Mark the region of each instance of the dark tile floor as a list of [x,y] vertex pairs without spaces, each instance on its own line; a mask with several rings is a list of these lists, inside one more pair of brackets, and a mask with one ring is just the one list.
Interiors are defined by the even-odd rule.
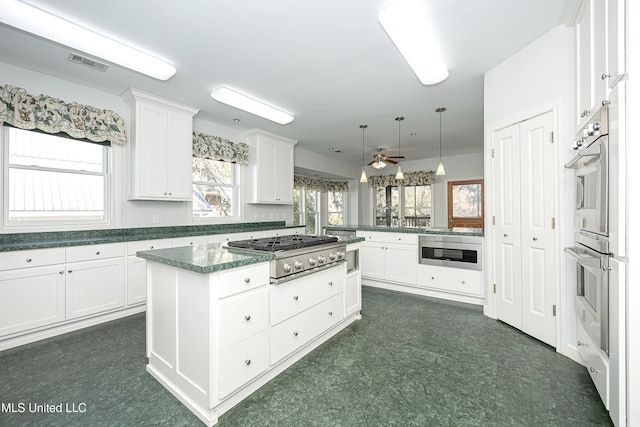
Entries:
[[[584,367],[557,353],[551,348],[501,323],[483,316],[478,307],[366,288],[363,292],[363,319],[346,329],[221,417],[218,426],[602,426],[609,426],[611,422]],[[144,315],[130,317],[0,353],[0,426],[201,426],[200,421],[175,399],[146,372]],[[35,404],[61,405],[84,412],[58,413],[31,413]]]

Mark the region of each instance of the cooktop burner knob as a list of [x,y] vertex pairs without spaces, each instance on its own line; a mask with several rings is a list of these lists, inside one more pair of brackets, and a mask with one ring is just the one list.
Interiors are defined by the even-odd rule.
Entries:
[[330,261],[335,261],[337,256],[336,253],[330,253],[329,256]]
[[343,259],[345,255],[346,254],[342,251],[341,251],[337,253],[337,256],[339,260]]
[[290,264],[286,263],[282,266],[284,272],[288,273],[291,272],[292,268],[292,266]]
[[300,261],[296,260],[294,263],[294,266],[296,270],[298,270],[302,269],[303,265],[304,264]]
[[315,257],[310,257],[308,261],[309,265],[314,266],[316,265],[317,261]]
[[320,256],[318,256],[318,263],[320,264],[324,264],[326,260],[326,257],[322,255]]

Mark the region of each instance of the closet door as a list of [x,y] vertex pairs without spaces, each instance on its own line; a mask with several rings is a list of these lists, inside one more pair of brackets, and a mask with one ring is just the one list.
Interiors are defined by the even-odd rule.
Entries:
[[556,262],[554,258],[554,202],[555,186],[553,180],[553,148],[551,136],[553,122],[552,113],[547,113],[520,123],[521,218],[522,276],[522,304],[523,332],[528,334],[552,346],[556,345],[555,319],[553,309],[555,302],[555,276]]
[[521,330],[522,327],[521,241],[520,182],[520,142],[519,125],[516,124],[494,133],[493,142],[494,164],[493,173],[495,208],[495,220],[494,235],[496,312],[499,319]]

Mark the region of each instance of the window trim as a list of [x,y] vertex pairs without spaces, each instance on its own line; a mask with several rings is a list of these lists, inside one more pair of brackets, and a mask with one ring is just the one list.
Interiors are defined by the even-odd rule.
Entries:
[[[104,176],[103,200],[104,214],[103,219],[81,220],[76,219],[58,220],[43,220],[9,221],[9,205],[8,201],[9,193],[9,140],[8,135],[11,125],[2,125],[0,129],[0,166],[2,170],[0,177],[0,187],[2,191],[0,215],[0,222],[2,231],[21,232],[46,231],[64,231],[81,227],[81,229],[101,229],[113,227],[113,212],[115,208],[114,190],[117,186],[114,175],[114,163],[113,147],[109,144],[97,143],[75,138],[69,138],[63,135],[45,134],[51,136],[70,139],[101,146],[103,155],[103,173],[88,172],[85,174]],[[65,172],[62,169],[17,165],[17,169],[71,173],[79,173],[72,171]],[[36,130],[28,130],[17,128],[22,131],[43,133]]]
[[[378,187],[373,187],[372,190],[373,197],[372,201],[373,209],[373,222],[374,226],[378,226],[377,223],[377,194],[378,188],[383,188],[394,187],[398,189],[398,219],[400,222],[404,221],[405,200],[405,196],[404,191],[405,187],[416,187],[415,185],[411,185],[407,186],[403,185],[396,186]],[[430,223],[429,227],[433,227],[434,221],[434,194],[435,184],[433,183],[431,184],[427,184],[422,186],[429,186],[431,191],[430,192],[431,210]],[[386,195],[386,189],[385,192]]]
[[[203,159],[206,160],[215,161],[225,163],[229,163],[232,167],[232,172],[234,183],[233,185],[225,184],[219,186],[232,187],[234,190],[234,197],[232,202],[234,215],[225,217],[195,217],[193,211],[193,201],[189,201],[186,205],[188,221],[188,224],[199,225],[240,222],[242,217],[241,206],[242,208],[241,180],[240,165],[230,162],[225,162],[221,160],[207,159]],[[192,172],[191,179],[192,187],[194,183]]]

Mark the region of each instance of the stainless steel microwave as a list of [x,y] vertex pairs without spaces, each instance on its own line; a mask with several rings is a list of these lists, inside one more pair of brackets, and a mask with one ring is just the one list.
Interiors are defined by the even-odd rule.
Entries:
[[433,265],[475,270],[482,270],[482,237],[476,236],[429,235],[419,235],[419,263],[427,265]]

